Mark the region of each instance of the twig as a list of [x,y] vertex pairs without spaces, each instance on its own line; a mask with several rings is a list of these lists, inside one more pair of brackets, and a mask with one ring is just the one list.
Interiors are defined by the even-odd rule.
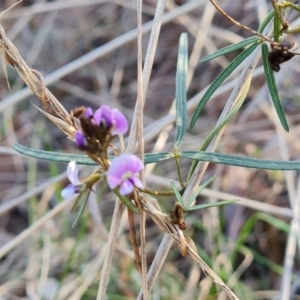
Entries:
[[116,244],[116,240],[121,220],[121,218],[124,208],[124,204],[123,206],[122,202],[117,199],[115,206],[114,213],[112,218],[112,222],[110,230],[108,242],[103,265],[99,287],[98,289],[97,300],[102,300],[106,299],[106,289],[108,284],[112,262],[113,257]]
[[131,241],[135,257],[136,264],[139,271],[142,272],[141,259],[139,251],[139,248],[137,240],[135,227],[134,220],[134,213],[129,209],[127,209],[130,234]]

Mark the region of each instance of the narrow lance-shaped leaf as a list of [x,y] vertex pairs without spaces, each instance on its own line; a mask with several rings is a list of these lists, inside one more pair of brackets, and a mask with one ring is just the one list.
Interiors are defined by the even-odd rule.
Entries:
[[239,42],[225,47],[203,58],[199,61],[200,63],[209,61],[226,54],[245,47],[254,43],[257,43],[260,39],[256,36],[254,36],[243,40]]
[[300,170],[300,161],[289,161],[267,160],[247,157],[235,155],[229,155],[220,153],[216,153],[203,151],[183,151],[178,153],[178,155],[194,160],[201,161],[207,161],[215,163],[230,165],[243,167],[250,168],[262,169],[277,170]]
[[187,200],[185,205],[187,210],[189,210],[193,203],[195,199],[208,184],[213,181],[216,177],[216,175],[214,175],[212,176],[195,190],[190,196]]
[[185,206],[181,195],[178,190],[174,181],[172,180],[171,179],[170,183],[173,190],[178,201],[183,208],[185,208]]
[[232,199],[234,200],[226,200],[218,202],[212,203],[203,204],[199,205],[192,206],[185,210],[189,211],[201,209],[206,208],[219,206],[229,204],[234,203],[240,200],[236,199]]
[[237,56],[228,66],[228,67],[223,70],[209,87],[200,101],[195,110],[190,124],[190,128],[193,128],[195,124],[200,113],[205,105],[212,95],[225,79],[243,62],[255,49],[258,45],[257,43],[252,45]]
[[[97,165],[97,163],[90,159],[87,155],[73,154],[47,151],[41,150],[25,147],[15,142],[12,147],[13,149],[22,154],[28,156],[49,161],[53,161],[61,163],[68,163],[71,161],[76,161],[77,164],[84,165]],[[144,159],[144,163],[147,164],[153,163],[168,159],[174,157],[174,154],[170,152],[162,152],[158,153],[146,153]],[[113,159],[113,156],[109,156],[109,159]]]
[[53,161],[61,163],[68,163],[71,161],[76,161],[77,164],[86,165],[97,165],[97,163],[90,159],[87,155],[73,154],[47,151],[30,148],[23,146],[17,143],[16,143],[12,145],[12,148],[19,153],[23,154],[23,155],[49,161]]
[[179,46],[178,58],[177,62],[176,81],[176,129],[175,142],[174,146],[177,150],[181,144],[186,131],[187,123],[187,99],[186,92],[187,94],[186,83],[186,77],[188,65],[188,55],[187,34],[183,32],[180,37]]
[[144,158],[144,163],[147,164],[153,163],[169,159],[174,157],[174,154],[170,152],[162,152],[158,153],[145,153]]
[[78,205],[80,202],[80,207],[75,220],[72,225],[72,228],[76,225],[83,212],[89,197],[90,191],[91,190],[85,190],[81,192],[77,198],[71,210],[72,213]]
[[283,107],[281,102],[276,84],[273,70],[272,70],[268,59],[269,51],[268,47],[266,44],[262,44],[262,55],[264,70],[266,78],[267,85],[274,105],[278,116],[283,127],[287,132],[289,131],[289,127],[286,119]]

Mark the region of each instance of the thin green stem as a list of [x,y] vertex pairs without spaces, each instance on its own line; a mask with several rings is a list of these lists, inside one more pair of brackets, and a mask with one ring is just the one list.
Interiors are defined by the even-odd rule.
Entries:
[[[158,196],[173,196],[175,193],[172,191],[154,191],[156,190],[143,189],[143,192],[149,194],[149,195]],[[180,192],[181,194],[181,191]]]
[[179,156],[175,154],[174,161],[175,159],[176,169],[179,181],[181,188],[184,188],[185,185],[181,175],[180,167],[179,162]]
[[[289,26],[288,22],[284,19],[282,15],[281,8],[277,2],[277,0],[271,0],[276,16],[276,19],[281,23],[282,27],[283,30],[287,30]],[[273,26],[279,26],[277,25],[273,24],[275,25]]]

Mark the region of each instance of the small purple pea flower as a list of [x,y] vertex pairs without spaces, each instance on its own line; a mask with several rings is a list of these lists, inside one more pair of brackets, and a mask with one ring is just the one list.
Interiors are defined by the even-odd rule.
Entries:
[[142,171],[144,167],[143,162],[136,156],[132,154],[123,154],[118,157],[114,158],[106,174],[106,177],[108,185],[111,189],[115,189],[118,185],[120,187],[119,191],[121,195],[127,195],[131,193],[134,189],[135,186],[143,190],[144,186],[138,176],[138,172]]
[[114,135],[123,134],[127,132],[128,128],[128,124],[127,120],[123,114],[117,109],[112,109],[108,106],[106,105],[102,105],[99,109],[95,111],[94,115],[94,119],[96,123],[96,124],[100,126],[101,122],[103,123],[106,128],[112,128],[112,135]]
[[80,193],[83,187],[83,186],[82,182],[78,179],[78,170],[75,161],[71,161],[68,165],[67,170],[67,174],[69,181],[70,179],[71,184],[69,184],[66,188],[62,190],[61,194],[63,198],[68,199],[66,198],[70,198],[75,194]]
[[83,132],[79,130],[77,130],[74,135],[75,141],[78,147],[83,150],[86,149],[87,145],[87,141]]

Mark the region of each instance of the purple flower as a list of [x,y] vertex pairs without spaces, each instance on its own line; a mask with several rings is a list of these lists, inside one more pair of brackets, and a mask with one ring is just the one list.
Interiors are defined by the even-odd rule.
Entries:
[[74,135],[75,141],[79,148],[84,150],[85,148],[86,150],[87,145],[87,141],[83,132],[79,130],[77,130]]
[[70,179],[71,184],[70,184],[64,189],[63,189],[61,193],[62,197],[66,199],[71,197],[75,194],[80,193],[82,187],[82,183],[79,181],[78,176],[78,170],[76,166],[76,162],[75,161],[71,161],[68,165],[67,170],[67,174],[69,181]]
[[144,188],[142,181],[138,177],[138,172],[143,170],[144,166],[142,161],[136,156],[132,154],[123,154],[113,160],[111,165],[110,165],[106,175],[108,185],[112,189],[117,188],[115,187],[120,186],[119,191],[121,195],[125,195],[130,194],[133,190],[135,186],[142,189]]
[[128,124],[127,120],[123,114],[117,109],[112,109],[106,105],[102,105],[99,109],[95,111],[94,115],[94,119],[97,125],[100,125],[102,122],[106,128],[112,128],[112,133],[113,135],[126,133],[128,129]]
[[88,106],[85,110],[85,116],[88,118],[92,118],[93,116],[93,112],[91,108],[89,107]]

